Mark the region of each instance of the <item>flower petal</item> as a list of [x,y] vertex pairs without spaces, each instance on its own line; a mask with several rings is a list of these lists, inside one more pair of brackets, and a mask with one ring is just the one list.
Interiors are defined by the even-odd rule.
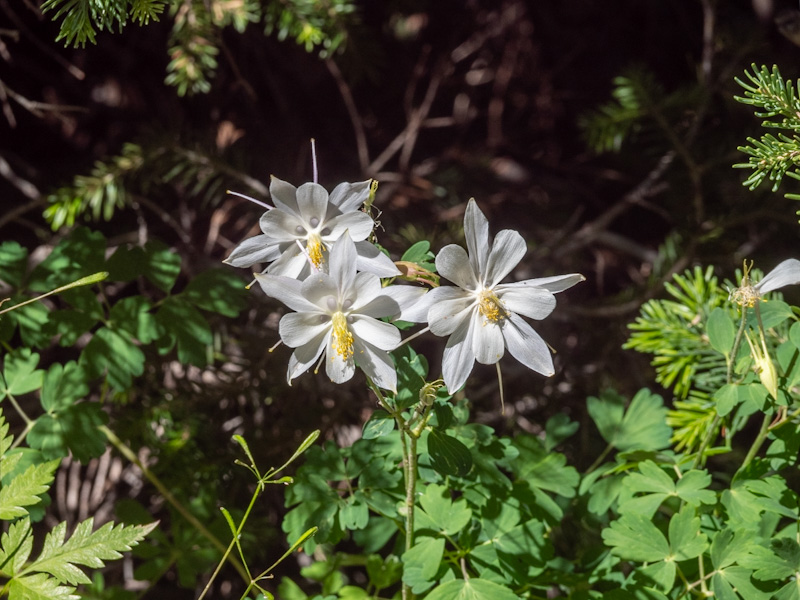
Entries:
[[278,178],[271,175],[270,182],[270,195],[276,208],[298,215],[299,213],[296,196],[296,187]]
[[317,312],[303,312],[299,313],[289,313],[284,315],[279,322],[279,331],[282,341],[289,347],[296,348],[308,343],[324,332],[331,329],[331,320],[327,315]]
[[503,356],[505,349],[503,334],[500,326],[495,323],[487,322],[481,322],[480,321],[473,326],[472,347],[473,354],[478,362],[482,364],[493,364],[499,361]]
[[[427,290],[423,288],[406,285],[391,285],[381,289],[380,293],[369,302],[358,309],[358,313],[377,318],[388,317],[393,320],[397,319],[418,322],[408,318],[406,314],[417,315],[415,306],[423,298]],[[425,313],[421,320],[427,320],[427,309]]]
[[290,385],[292,380],[306,371],[317,362],[328,342],[329,335],[329,331],[324,331],[306,344],[297,348],[293,353],[290,358],[287,370],[287,380]]
[[502,230],[495,238],[487,259],[486,270],[480,274],[484,287],[492,289],[516,267],[527,252],[527,246],[524,239],[518,232],[511,230]]
[[368,200],[370,187],[372,180],[365,180],[367,181],[350,183],[346,182],[341,183],[334,188],[330,195],[329,202],[338,208],[341,213],[346,213],[358,210],[362,204]]
[[488,221],[473,198],[469,200],[465,213],[464,226],[464,230],[470,263],[471,263],[476,274],[482,274],[486,272],[486,265],[489,248],[489,228]]
[[545,342],[532,328],[529,324],[516,314],[511,313],[503,326],[503,333],[507,347],[511,355],[524,365],[533,370],[546,376],[551,376],[555,373],[551,354]]
[[259,224],[262,231],[272,242],[282,242],[293,241],[297,239],[305,239],[307,232],[306,225],[300,220],[299,216],[281,209],[276,208],[263,214],[260,219]]
[[393,277],[400,274],[399,270],[391,259],[374,245],[366,241],[355,241],[357,255],[357,263],[356,267],[358,271],[365,271],[373,274],[379,277]]
[[223,262],[236,267],[249,267],[257,263],[263,263],[270,262],[276,259],[280,256],[279,244],[272,242],[268,236],[262,234],[247,239],[237,246]]
[[537,320],[541,320],[547,317],[554,309],[556,305],[555,295],[545,289],[530,286],[526,287],[510,284],[506,285],[502,284],[494,289],[497,296],[502,302],[506,310]]
[[509,288],[516,287],[520,288],[537,287],[555,293],[563,291],[586,279],[584,276],[578,273],[560,275],[551,277],[530,279],[508,284],[503,284],[503,288]]
[[456,329],[460,327],[464,320],[476,320],[476,306],[475,297],[466,291],[463,295],[450,299],[440,301],[431,306],[428,312],[428,321],[432,333],[439,336],[444,336],[451,335]]
[[374,383],[380,387],[396,393],[397,381],[397,376],[394,364],[388,353],[362,340],[356,338],[354,342],[356,361],[357,364]]
[[311,267],[308,259],[305,253],[295,243],[288,244],[279,258],[270,264],[266,272],[271,275],[287,277],[300,280],[305,279],[311,272]]
[[298,312],[315,312],[318,310],[316,306],[307,300],[302,293],[301,287],[302,282],[293,278],[277,276],[269,274],[254,274],[255,279],[257,280],[262,289],[267,295],[280,301],[286,305],[291,309]]
[[365,213],[358,211],[339,215],[329,220],[326,220],[324,229],[331,230],[321,237],[326,242],[331,243],[338,239],[348,230],[349,236],[356,242],[364,240],[369,236],[372,231],[374,226],[374,222],[371,217]]
[[452,394],[458,391],[465,383],[474,365],[474,355],[472,349],[472,338],[475,319],[466,319],[448,340],[444,351],[442,363],[443,378],[448,390]]
[[[341,299],[339,295],[339,288],[337,283],[330,275],[320,272],[315,272],[310,274],[303,282],[301,288],[302,295],[310,302],[316,306],[318,310],[324,313],[329,314],[336,310]],[[331,299],[335,306],[330,305]]]
[[441,249],[436,257],[435,262],[438,273],[460,287],[466,290],[474,290],[478,289],[479,285],[477,274],[466,251],[460,246],[452,244]]
[[443,286],[431,290],[424,295],[416,302],[410,306],[404,307],[401,318],[404,320],[416,323],[428,322],[428,315],[431,307],[444,300],[464,297],[465,295],[472,295],[456,286]]
[[310,182],[303,184],[297,188],[296,196],[300,215],[305,225],[311,229],[315,229],[321,225],[325,220],[328,207],[328,193],[321,185]]
[[332,347],[333,339],[332,335],[327,339],[326,354],[326,372],[333,383],[343,383],[353,377],[355,370],[355,364],[353,354],[341,355]]
[[796,284],[800,283],[800,262],[796,259],[788,259],[783,261],[779,264],[759,281],[754,287],[762,294],[778,289],[787,285]]
[[337,282],[339,293],[339,299],[344,300],[345,293],[350,293],[355,283],[356,271],[356,250],[352,239],[347,235],[343,235],[332,245],[328,259],[328,272],[333,280]]
[[399,330],[393,325],[370,317],[358,315],[352,315],[352,322],[350,326],[355,338],[369,343],[382,350],[388,351],[397,347],[401,340],[401,336]]
[[[381,285],[380,279],[372,273],[360,272],[356,274],[353,285],[349,290],[345,290],[343,300],[352,300],[348,310],[354,312],[363,313],[362,308],[370,303],[379,296],[382,295],[385,289]],[[387,315],[377,315],[369,315],[379,318]]]

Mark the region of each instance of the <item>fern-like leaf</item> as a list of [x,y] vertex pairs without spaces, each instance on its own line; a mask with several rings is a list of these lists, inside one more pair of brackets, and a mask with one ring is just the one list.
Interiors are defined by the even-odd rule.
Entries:
[[8,584],[9,600],[80,600],[81,596],[74,594],[75,588],[61,585],[58,581],[44,573],[36,573],[31,575],[12,579]]
[[40,495],[47,491],[54,478],[54,474],[60,463],[60,459],[30,466],[22,473],[16,476],[0,490],[0,519],[8,520],[28,515],[26,507],[40,503]]
[[23,568],[31,553],[33,545],[33,538],[29,519],[25,518],[10,524],[8,531],[3,533],[0,537],[0,575],[10,578],[17,574]]
[[66,523],[60,523],[46,536],[42,550],[38,558],[25,568],[25,572],[42,572],[50,574],[60,582],[72,585],[91,583],[88,577],[77,565],[93,568],[103,568],[104,561],[121,558],[121,552],[129,550],[137,545],[157,524],[127,526],[120,524],[107,523],[92,533],[93,519],[89,518],[78,525],[70,538],[65,541]]

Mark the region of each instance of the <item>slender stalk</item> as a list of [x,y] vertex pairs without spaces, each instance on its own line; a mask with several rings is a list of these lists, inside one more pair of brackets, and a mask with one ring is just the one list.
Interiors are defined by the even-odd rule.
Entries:
[[[741,345],[746,324],[746,313],[743,307],[741,314],[740,322],[727,363],[726,381],[727,385],[733,383],[733,373],[736,359]],[[705,451],[709,444],[710,444],[721,418],[718,414],[716,414],[704,438],[699,447],[691,469],[697,468],[703,461]]]
[[737,471],[741,471],[749,465],[755,457],[766,439],[770,431],[771,415],[765,413],[761,427],[742,464]]
[[594,462],[587,470],[584,475],[587,475],[592,472],[598,467],[599,467],[611,451],[614,445],[608,444],[603,451]]
[[[381,406],[395,418],[400,432],[403,457],[403,472],[406,489],[405,540],[405,551],[410,550],[414,543],[414,530],[416,487],[418,467],[417,456],[417,443],[421,430],[413,431],[403,417],[400,411],[389,405],[380,389],[368,377],[368,385],[376,395]],[[402,582],[402,600],[413,600],[414,596],[409,585]],[[420,423],[424,425],[427,419],[423,416]]]
[[[131,462],[139,467],[144,475],[156,488],[169,503],[191,524],[219,550],[224,553],[226,549],[225,545],[200,521],[182,505],[170,491],[147,466],[143,464],[135,453],[106,426],[98,427],[106,436],[114,447]],[[227,558],[240,575],[247,582],[251,581],[248,572],[236,557]]]
[[92,275],[85,277],[41,295],[27,300],[4,309],[0,311],[0,315],[45,298],[73,288],[96,283],[103,280],[108,277],[108,272],[99,272]]

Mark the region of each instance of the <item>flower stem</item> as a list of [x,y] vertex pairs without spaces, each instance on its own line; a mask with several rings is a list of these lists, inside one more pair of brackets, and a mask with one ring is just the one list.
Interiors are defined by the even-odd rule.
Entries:
[[770,431],[769,427],[772,419],[770,414],[765,414],[762,423],[761,427],[742,464],[739,468],[737,472],[740,472],[748,466],[760,449],[767,437]]

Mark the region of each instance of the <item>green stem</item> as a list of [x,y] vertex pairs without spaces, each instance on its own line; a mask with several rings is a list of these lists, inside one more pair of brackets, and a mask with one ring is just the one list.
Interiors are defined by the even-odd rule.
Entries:
[[587,470],[584,475],[587,475],[594,471],[598,467],[599,467],[613,448],[613,444],[608,444],[603,451],[594,462]]
[[770,431],[769,427],[771,420],[771,415],[765,413],[759,432],[756,437],[742,464],[737,471],[741,471],[749,465],[755,457],[766,439]]
[[0,310],[0,315],[45,298],[76,287],[97,283],[107,278],[109,274],[106,272],[99,272],[92,275],[85,277],[66,285],[41,295],[22,302],[7,308]]
[[[391,407],[378,387],[368,378],[368,385],[376,395],[381,406],[385,410],[395,418],[400,432],[403,457],[403,472],[406,489],[405,540],[405,550],[409,551],[413,547],[414,539],[414,527],[416,488],[418,464],[417,459],[417,441],[420,433],[412,431],[409,427],[408,422],[404,420],[400,411]],[[402,582],[402,600],[413,600],[414,596],[410,585]],[[422,421],[423,425],[426,421],[423,415]]]
[[[726,383],[729,384],[733,383],[733,374],[735,363],[742,341],[746,325],[746,312],[743,307],[739,326],[727,362]],[[696,469],[703,461],[704,457],[704,453],[713,438],[721,418],[718,414],[716,414],[704,438],[699,447],[691,469]]]
[[[198,599],[202,600],[210,589],[213,583],[232,551],[234,547],[238,545],[241,533],[250,513],[253,508],[258,497],[263,490],[263,484],[259,480],[248,507],[228,546],[225,550],[221,558]],[[248,593],[253,584],[253,579],[246,564],[243,563],[243,567],[247,575],[248,587]]]
[[[142,463],[133,451],[106,426],[100,426],[99,428],[119,452],[132,463],[139,467],[144,475],[156,488],[169,503],[191,524],[219,550],[224,553],[226,549],[225,545],[200,521],[184,507],[170,491],[147,466]],[[234,557],[228,557],[230,562],[245,581],[249,583],[250,579],[247,569]]]

